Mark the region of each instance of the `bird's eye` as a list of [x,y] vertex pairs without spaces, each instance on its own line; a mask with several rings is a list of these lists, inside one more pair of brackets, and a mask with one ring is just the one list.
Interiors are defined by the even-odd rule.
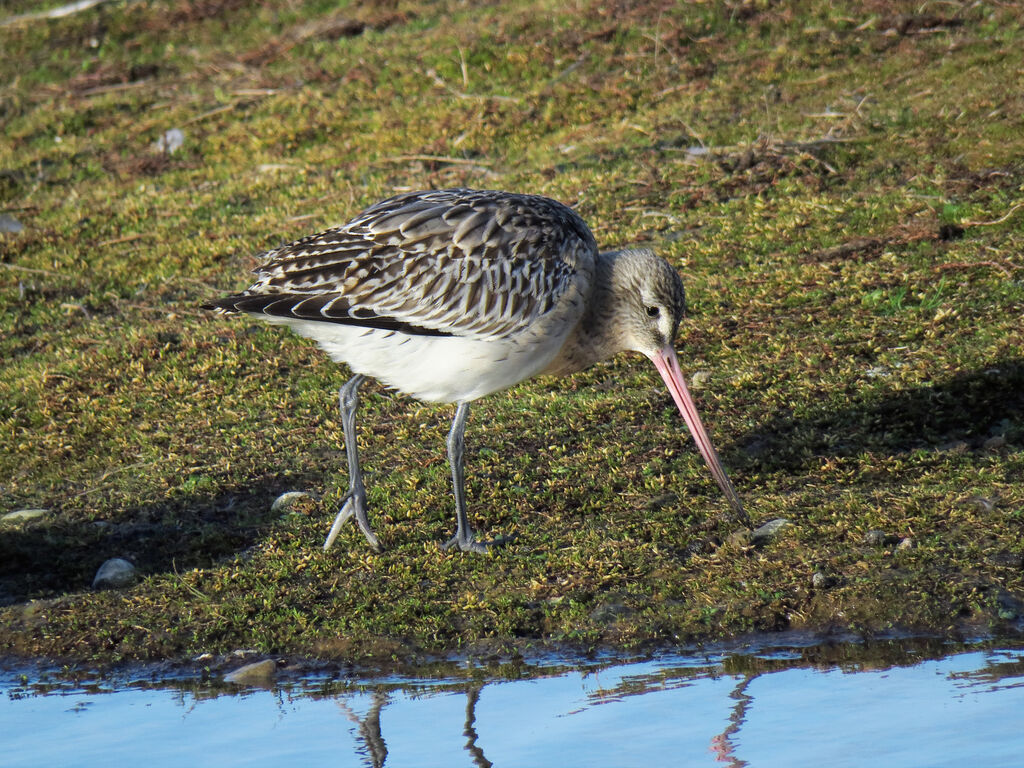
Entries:
[[656,306],[646,306],[646,312],[647,316],[651,318],[657,318],[660,314],[660,308]]

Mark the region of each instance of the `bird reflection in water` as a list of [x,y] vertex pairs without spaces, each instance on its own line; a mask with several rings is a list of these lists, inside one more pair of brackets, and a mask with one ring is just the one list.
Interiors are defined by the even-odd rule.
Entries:
[[[370,707],[365,717],[361,718],[355,713],[346,700],[339,699],[337,703],[348,719],[358,726],[358,739],[362,744],[360,751],[364,759],[364,765],[374,768],[383,768],[388,754],[388,749],[381,730],[381,710],[389,701],[389,693],[378,691],[372,694]],[[483,684],[474,684],[467,688],[466,718],[463,733],[467,738],[465,748],[470,755],[474,764],[480,768],[491,768],[493,764],[486,758],[482,749],[477,745],[478,735],[475,728],[476,715],[475,711]]]

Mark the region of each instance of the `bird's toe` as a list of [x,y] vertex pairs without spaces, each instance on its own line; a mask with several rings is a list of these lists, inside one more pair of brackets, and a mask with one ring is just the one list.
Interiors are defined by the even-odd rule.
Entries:
[[350,494],[336,516],[323,545],[323,550],[326,551],[332,546],[342,526],[355,512],[355,506],[353,502],[353,498]]
[[349,491],[344,498],[344,503],[337,515],[326,538],[323,548],[324,552],[329,549],[337,537],[343,524],[350,518],[355,517],[357,524],[372,550],[378,553],[384,552],[384,548],[380,541],[370,527],[366,512],[366,502],[365,491],[359,486]]

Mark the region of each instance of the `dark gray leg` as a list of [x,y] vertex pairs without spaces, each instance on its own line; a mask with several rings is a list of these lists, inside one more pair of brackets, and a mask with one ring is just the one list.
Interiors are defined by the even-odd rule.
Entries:
[[486,553],[489,545],[475,540],[474,533],[469,524],[466,512],[463,463],[465,423],[469,412],[469,403],[459,402],[447,440],[447,446],[452,475],[456,509],[457,523],[457,534],[443,545],[442,549],[447,550],[454,546],[463,551]]
[[323,546],[325,551],[332,545],[341,527],[354,514],[357,523],[372,549],[379,552],[384,550],[370,526],[367,514],[365,488],[363,482],[356,439],[355,417],[358,404],[358,389],[365,379],[363,375],[356,374],[340,389],[339,396],[348,466],[350,485],[342,507],[336,517]]

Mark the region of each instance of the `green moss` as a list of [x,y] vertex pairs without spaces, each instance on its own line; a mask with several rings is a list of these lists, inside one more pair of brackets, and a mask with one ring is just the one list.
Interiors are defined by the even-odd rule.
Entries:
[[[58,20],[5,27],[0,98],[0,208],[26,226],[0,240],[0,511],[46,507],[44,519],[0,529],[0,637],[11,652],[99,659],[170,657],[236,648],[360,657],[558,642],[626,647],[784,628],[1009,632],[1020,625],[998,596],[1024,593],[1022,518],[1024,239],[1024,105],[1016,91],[1024,32],[1007,5],[974,5],[953,17],[915,5],[719,3],[565,7],[542,1],[484,8],[451,4],[224,3],[115,3]],[[207,297],[244,285],[255,252],[338,222],[397,189],[460,185],[539,192],[575,203],[604,245],[651,244],[684,272],[691,313],[679,337],[686,373],[707,373],[697,393],[705,419],[756,524],[784,516],[792,524],[774,541],[753,547],[739,531],[647,362],[627,356],[566,380],[534,380],[474,405],[467,437],[471,516],[484,535],[515,535],[509,547],[481,558],[439,552],[454,523],[443,445],[451,409],[425,406],[367,385],[359,425],[373,521],[388,551],[372,555],[352,526],[326,555],[319,547],[347,485],[335,390],[347,374],[283,331],[205,315],[196,308]],[[98,564],[114,555],[133,559],[147,578],[122,594],[87,589]],[[273,498],[295,488],[315,494],[285,513],[270,513]],[[184,148],[167,157],[153,145],[171,127],[185,131]],[[864,543],[871,529],[912,542],[901,549]]]

